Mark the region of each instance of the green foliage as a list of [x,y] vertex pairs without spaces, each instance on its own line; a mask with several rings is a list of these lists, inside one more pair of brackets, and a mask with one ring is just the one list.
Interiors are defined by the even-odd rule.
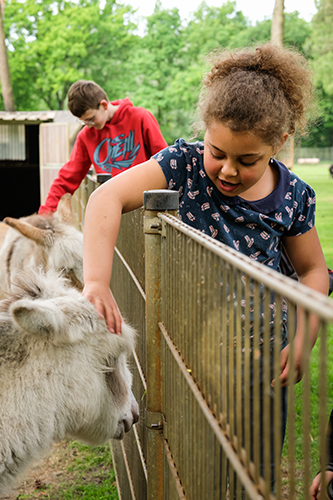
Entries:
[[293,47],[304,54],[307,58],[309,55],[307,49],[307,41],[312,33],[312,29],[310,24],[303,19],[299,17],[299,13],[296,11],[292,13],[286,13],[284,21],[284,45],[288,47]]
[[301,144],[305,147],[321,147],[326,146],[333,147],[333,95],[328,95],[324,90],[320,84],[317,88],[318,111],[318,115],[315,121],[312,125],[310,134],[304,137],[303,138]]
[[333,142],[333,114],[332,110],[333,90],[333,46],[332,42],[333,0],[318,0],[316,3],[318,10],[317,14],[312,18],[312,31],[310,36],[304,45],[307,53],[311,59],[311,66],[314,72],[314,82],[318,90],[319,104],[319,112],[318,121],[314,128],[310,141],[306,138],[303,142],[304,145],[311,145],[311,141],[315,146],[332,146]]
[[137,44],[131,60],[131,66],[133,82],[133,89],[130,94],[133,100],[141,106],[148,108],[154,114],[160,125],[166,140],[172,141],[169,131],[174,109],[170,87],[178,72],[183,65],[180,55],[183,45],[181,20],[178,9],[162,9],[161,3],[157,1],[152,15],[147,18],[147,26],[145,36]]
[[[253,25],[236,7],[236,1],[225,0],[219,7],[210,7],[204,0],[195,11],[189,13],[186,19],[181,19],[178,8],[164,9],[158,0],[152,15],[147,18],[144,33],[129,0],[6,0],[4,24],[6,33],[10,67],[16,105],[18,110],[51,109],[67,109],[66,97],[70,85],[78,79],[92,79],[103,87],[111,100],[129,96],[135,105],[144,106],[153,112],[160,124],[163,134],[169,143],[182,136],[188,139],[192,137],[192,123],[197,119],[195,113],[203,75],[209,68],[208,54],[218,49],[232,49],[270,40],[271,19],[267,18]],[[311,134],[302,140],[302,145],[328,146],[333,144],[333,48],[331,29],[333,18],[333,0],[317,0],[318,11],[311,24],[301,18],[298,12],[285,13],[284,34],[284,45],[297,48],[309,58],[315,73],[315,81],[319,97],[318,118]]]
[[130,7],[125,7],[112,0],[106,0],[102,9],[98,0],[61,1],[9,0],[6,5],[5,28],[8,35],[9,59],[15,97],[19,109],[31,109],[32,102],[38,107],[53,109],[64,109],[67,93],[71,84],[78,79],[93,79],[107,90],[121,90],[122,84],[123,70],[122,66],[134,42],[135,38],[132,32],[135,26],[127,20],[131,11]]
[[332,33],[333,11],[333,0],[317,0],[318,13],[313,18],[312,45],[311,49],[313,60],[313,67],[315,71],[315,80],[317,85],[321,85],[323,89],[328,95],[333,96],[333,56]]

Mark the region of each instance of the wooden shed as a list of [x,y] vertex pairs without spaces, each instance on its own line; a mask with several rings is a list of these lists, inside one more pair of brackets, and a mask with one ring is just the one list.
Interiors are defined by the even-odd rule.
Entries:
[[78,132],[82,127],[74,116],[68,111],[30,111],[28,112],[0,112],[0,163],[1,185],[0,208],[0,220],[7,216],[18,217],[25,216],[37,211],[39,207],[45,200],[50,187],[59,170],[68,159]]

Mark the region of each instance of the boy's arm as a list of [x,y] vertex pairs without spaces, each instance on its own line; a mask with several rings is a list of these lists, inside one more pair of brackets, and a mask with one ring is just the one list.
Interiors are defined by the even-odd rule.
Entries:
[[168,146],[162,134],[157,121],[153,115],[147,110],[145,110],[142,123],[145,146],[151,156],[155,154]]
[[114,249],[116,242],[122,213],[126,213],[142,206],[143,202],[143,194],[144,190],[161,189],[166,189],[167,185],[163,172],[156,160],[152,159],[144,163],[136,166],[111,179],[98,188],[90,197],[87,207],[84,224],[84,244],[83,259],[84,285],[83,296],[93,303],[100,316],[105,318],[108,328],[111,332],[120,333],[122,320],[115,301],[109,289]]
[[[328,289],[328,276],[327,267],[315,226],[307,232],[301,235],[292,237],[285,237],[283,242],[289,258],[298,276],[299,281],[303,284],[316,291],[327,295]],[[304,340],[304,317],[302,309],[298,307],[297,316],[297,325],[296,334],[294,339],[295,377],[295,383],[301,380],[303,374],[301,365]],[[280,379],[283,387],[288,385],[289,359],[289,344],[281,353],[281,372]],[[310,315],[310,344],[311,350],[316,341],[318,333],[319,325],[318,318],[314,315]]]
[[39,209],[39,214],[56,211],[60,197],[66,193],[73,194],[87,174],[91,164],[91,160],[89,156],[86,144],[86,136],[87,132],[85,127],[79,132],[69,159],[59,171],[57,177],[53,182],[48,193],[45,203]]

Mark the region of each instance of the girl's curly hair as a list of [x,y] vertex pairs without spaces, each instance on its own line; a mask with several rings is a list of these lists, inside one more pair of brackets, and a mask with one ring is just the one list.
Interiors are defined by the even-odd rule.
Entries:
[[212,54],[211,59],[213,63],[212,70],[204,76],[199,102],[199,109],[201,118],[207,128],[213,120],[227,125],[234,132],[250,132],[258,136],[266,143],[273,146],[277,145],[285,132],[292,136],[297,129],[304,130],[308,115],[313,103],[313,91],[312,76],[305,58],[299,53],[294,50],[286,49],[270,43],[266,43],[256,47],[255,49],[245,48],[233,52],[227,51]]

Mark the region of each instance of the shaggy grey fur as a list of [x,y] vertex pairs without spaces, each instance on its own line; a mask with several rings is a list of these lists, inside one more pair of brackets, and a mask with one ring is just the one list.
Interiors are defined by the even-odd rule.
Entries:
[[[71,206],[71,196],[67,192],[59,202],[58,209],[54,214],[46,215],[40,215],[36,214],[18,219],[7,217],[3,221],[10,226],[0,251],[0,288],[2,292],[2,297],[11,290],[12,284],[23,270],[41,268],[47,271],[51,269],[61,272],[69,279],[74,287],[83,290],[83,268],[82,264],[83,250],[83,234],[75,228]],[[23,229],[30,229],[31,235],[22,234]],[[38,233],[39,239],[34,238]],[[24,227],[20,229],[20,222]]]
[[127,359],[134,346],[134,331],[124,324],[122,337],[109,333],[104,320],[100,319],[92,304],[84,300],[80,292],[68,285],[68,281],[51,271],[47,273],[32,271],[23,275],[12,288],[12,293],[7,299],[0,302],[0,494],[15,484],[18,478],[32,462],[49,449],[52,443],[67,437],[78,439],[90,444],[100,444],[111,438],[121,439],[126,431],[138,420],[138,406],[131,392],[132,376],[127,366]]

